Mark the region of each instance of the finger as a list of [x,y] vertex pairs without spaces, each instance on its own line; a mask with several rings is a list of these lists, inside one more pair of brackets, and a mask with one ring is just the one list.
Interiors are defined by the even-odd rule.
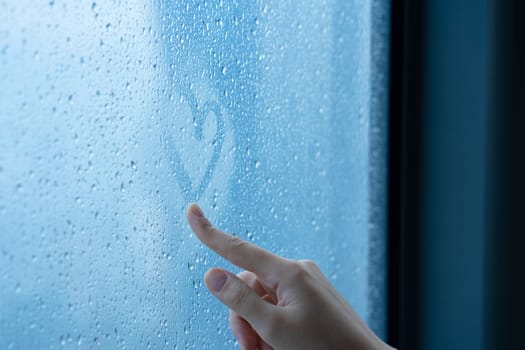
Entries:
[[[230,326],[242,349],[269,349],[265,344],[249,323],[232,310],[230,310]],[[254,273],[247,271],[243,271],[237,274],[237,277],[252,289],[260,297],[264,300],[267,301],[271,299],[267,294],[267,292]]]
[[259,297],[262,297],[267,294],[267,291],[264,287],[260,282],[255,274],[249,271],[243,271],[239,273],[238,272],[237,277],[245,283],[252,289],[256,292]]
[[234,335],[237,339],[242,349],[254,349],[258,348],[259,341],[259,337],[250,324],[236,313],[230,309],[230,326]]
[[191,204],[188,209],[187,213],[188,221],[192,229],[200,240],[207,246],[232,263],[246,270],[253,272],[264,280],[273,284],[277,283],[279,274],[286,271],[287,261],[282,258],[256,246],[213,227],[209,221],[205,218],[201,209],[195,204]]
[[258,350],[275,350],[261,338],[259,338],[259,343],[257,347]]
[[236,313],[230,309],[230,326],[234,335],[237,339],[242,349],[274,350],[273,348],[265,342],[246,320],[245,320]]
[[214,268],[208,271],[205,275],[205,283],[207,287],[218,299],[241,317],[245,319],[254,329],[265,330],[268,320],[273,319],[273,317],[278,311],[277,307],[265,301],[261,298],[247,285],[234,275],[222,269]]
[[265,300],[275,305],[277,304],[277,298],[275,289],[271,287],[267,287],[264,282],[259,279],[255,274],[249,271],[242,271],[236,275],[251,288],[261,297]]

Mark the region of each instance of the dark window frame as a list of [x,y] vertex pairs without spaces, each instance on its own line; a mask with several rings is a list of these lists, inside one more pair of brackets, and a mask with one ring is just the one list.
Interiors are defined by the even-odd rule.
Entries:
[[[525,221],[522,217],[525,198],[525,136],[525,64],[525,4],[517,0],[490,0],[489,64],[487,68],[489,79],[487,98],[487,130],[486,169],[487,211],[483,220],[486,225],[486,237],[479,237],[485,241],[484,273],[485,279],[483,349],[522,348],[521,329],[525,321],[525,281],[525,265],[522,257],[525,246]],[[425,233],[422,225],[423,199],[427,189],[423,186],[425,147],[423,137],[425,118],[425,74],[424,46],[429,34],[425,32],[426,8],[431,0],[392,0],[391,7],[390,83],[389,88],[388,213],[388,249],[387,340],[391,345],[401,349],[421,349],[424,342],[422,322],[426,322],[426,312],[423,297],[423,275],[429,273],[425,270],[422,246]]]

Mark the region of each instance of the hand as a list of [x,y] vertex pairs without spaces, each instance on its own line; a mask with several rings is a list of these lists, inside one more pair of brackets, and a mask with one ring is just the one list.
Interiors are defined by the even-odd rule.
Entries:
[[223,303],[230,308],[230,325],[242,348],[246,350],[290,349],[343,349],[347,350],[384,349],[391,349],[372,332],[352,308],[335,289],[313,262],[306,260],[295,261],[280,257],[247,242],[223,232],[211,225],[197,205],[193,204],[188,208],[187,216],[190,226],[200,240],[211,249],[232,263],[246,270],[236,276],[225,270],[217,268],[210,269],[204,276],[206,287]]

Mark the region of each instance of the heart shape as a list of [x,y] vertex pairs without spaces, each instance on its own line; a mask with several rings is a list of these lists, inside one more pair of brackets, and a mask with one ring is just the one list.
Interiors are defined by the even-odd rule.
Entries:
[[201,179],[196,186],[185,168],[182,158],[175,147],[169,147],[168,152],[170,159],[170,163],[174,165],[174,173],[181,189],[186,203],[199,200],[205,191],[211,180],[214,172],[217,166],[224,142],[224,122],[220,106],[217,101],[207,101],[201,107],[192,91],[186,91],[183,95],[184,99],[188,102],[193,119],[194,133],[196,141],[202,141],[204,136],[204,125],[212,113],[215,117],[216,129],[212,142],[212,154],[210,159],[206,165],[204,173]]

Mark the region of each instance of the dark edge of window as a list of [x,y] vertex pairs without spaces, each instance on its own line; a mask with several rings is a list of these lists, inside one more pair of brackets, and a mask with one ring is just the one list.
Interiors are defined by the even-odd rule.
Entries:
[[392,0],[391,14],[389,110],[388,198],[388,286],[387,309],[387,340],[390,345],[404,349],[419,349],[421,335],[420,316],[421,286],[420,257],[421,190],[423,142],[421,136],[423,125],[422,111],[423,101],[423,70],[424,16],[425,12],[424,2],[412,0]]
[[523,218],[523,206],[525,195],[525,165],[523,153],[525,146],[525,88],[523,83],[525,79],[525,23],[522,18],[525,14],[525,4],[518,0],[492,0],[490,9],[491,17],[491,35],[490,58],[488,140],[486,228],[487,232],[485,247],[485,284],[484,349],[523,349],[523,326],[525,322],[525,283],[525,266],[523,257],[525,245],[525,222]]

